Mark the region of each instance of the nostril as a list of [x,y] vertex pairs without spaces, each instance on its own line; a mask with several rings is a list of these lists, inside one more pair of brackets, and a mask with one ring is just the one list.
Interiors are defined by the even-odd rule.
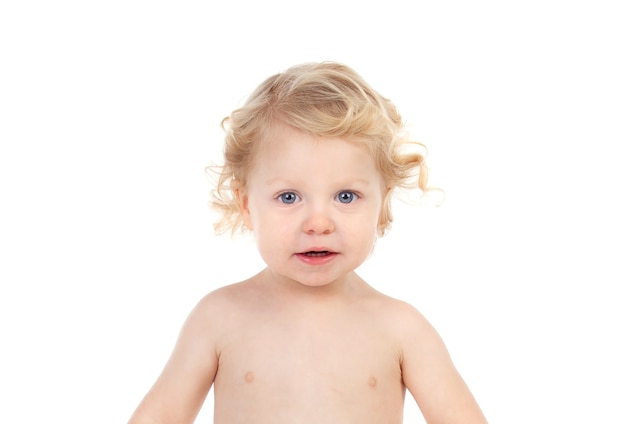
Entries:
[[334,231],[334,223],[332,219],[329,219],[329,217],[317,215],[309,218],[303,224],[303,229],[306,233],[311,234],[326,234],[330,233]]

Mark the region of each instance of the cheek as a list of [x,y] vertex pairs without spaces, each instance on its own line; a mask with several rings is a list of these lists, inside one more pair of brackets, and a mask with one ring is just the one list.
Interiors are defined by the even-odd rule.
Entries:
[[361,215],[358,219],[356,217],[352,216],[345,220],[344,224],[349,232],[355,239],[359,239],[362,242],[368,241],[376,237],[380,214],[378,208],[373,208],[366,213]]
[[288,251],[294,246],[293,236],[288,233],[284,226],[277,223],[272,223],[265,221],[261,224],[257,224],[256,228],[252,233],[258,253],[266,264],[273,266],[277,266],[290,252]]
[[252,205],[249,216],[249,220],[252,232],[258,244],[276,243],[285,238],[285,234],[289,233],[292,228],[289,221],[282,216],[275,214],[263,212],[264,209],[258,209],[258,206]]

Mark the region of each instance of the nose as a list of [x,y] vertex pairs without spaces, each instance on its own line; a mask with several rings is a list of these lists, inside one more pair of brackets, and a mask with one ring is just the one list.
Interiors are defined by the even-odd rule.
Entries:
[[309,210],[304,220],[302,228],[305,233],[314,235],[315,234],[329,234],[335,231],[335,224],[328,210],[322,207],[316,207]]

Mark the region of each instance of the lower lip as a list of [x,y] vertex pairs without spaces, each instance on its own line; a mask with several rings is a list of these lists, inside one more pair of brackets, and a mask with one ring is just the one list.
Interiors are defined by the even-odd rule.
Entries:
[[302,253],[297,253],[296,257],[303,262],[309,265],[322,265],[327,263],[333,260],[338,254],[336,253],[330,253],[326,255],[322,256],[308,256]]

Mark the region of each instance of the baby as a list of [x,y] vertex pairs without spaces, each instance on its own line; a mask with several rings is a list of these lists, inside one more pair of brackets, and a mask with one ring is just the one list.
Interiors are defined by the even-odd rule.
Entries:
[[244,104],[222,122],[226,131],[225,164],[221,167],[213,204],[224,214],[216,226],[218,232],[251,231],[266,267],[247,280],[218,289],[203,298],[188,317],[165,369],[132,416],[130,423],[192,423],[213,385],[215,424],[257,423],[360,423],[402,423],[406,388],[411,393],[428,423],[486,423],[481,410],[453,364],[441,338],[424,317],[410,305],[378,292],[354,272],[370,254],[377,238],[383,235],[391,223],[390,197],[396,188],[414,186],[427,191],[427,171],[422,154],[406,148],[417,145],[404,139],[402,120],[393,104],[370,87],[355,71],[341,64],[325,62],[295,66],[264,81]]

